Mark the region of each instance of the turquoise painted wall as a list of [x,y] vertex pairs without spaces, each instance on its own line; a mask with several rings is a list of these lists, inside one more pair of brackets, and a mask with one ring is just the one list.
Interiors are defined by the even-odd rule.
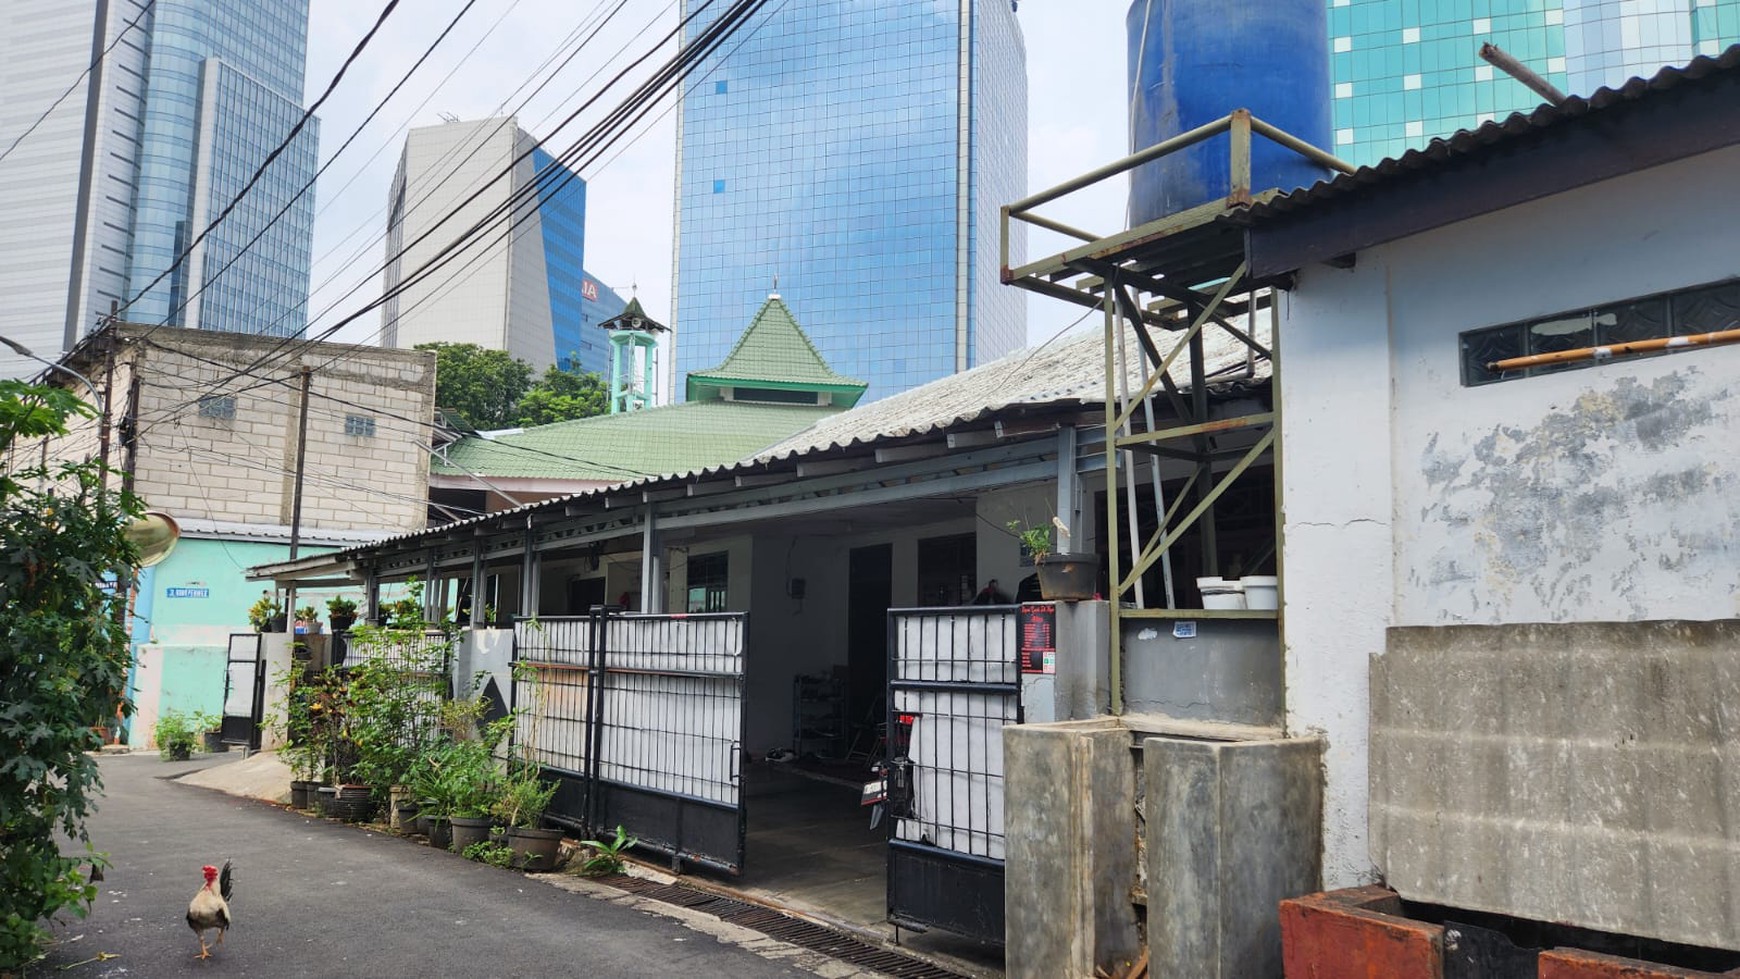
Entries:
[[[141,574],[132,635],[135,646],[148,643],[163,646],[163,655],[155,676],[143,677],[135,667],[131,692],[136,702],[152,700],[146,715],[153,718],[168,710],[222,712],[229,634],[252,632],[246,612],[265,589],[265,583],[245,579],[246,568],[288,559],[288,545],[184,538],[166,560]],[[317,606],[322,624],[326,619],[325,600],[340,592],[361,600],[361,587],[356,588],[298,591],[297,604]],[[331,552],[332,547],[302,547],[302,556]]]

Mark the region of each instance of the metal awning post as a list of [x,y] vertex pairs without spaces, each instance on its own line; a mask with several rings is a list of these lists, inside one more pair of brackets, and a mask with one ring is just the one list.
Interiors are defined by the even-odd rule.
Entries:
[[1122,590],[1117,530],[1119,511],[1117,494],[1119,449],[1115,423],[1117,412],[1115,377],[1120,368],[1116,356],[1117,347],[1115,331],[1121,330],[1117,307],[1117,290],[1108,288],[1101,297],[1104,310],[1105,426],[1105,479],[1107,518],[1107,548],[1110,587],[1108,617],[1110,711],[1114,716],[1123,714],[1121,617]]
[[655,505],[649,500],[645,504],[645,515],[643,523],[641,578],[641,612],[659,613],[664,610],[662,587],[662,556]]
[[520,615],[525,618],[536,618],[539,610],[539,565],[533,518],[529,514],[526,519],[525,539],[521,573],[520,602]]

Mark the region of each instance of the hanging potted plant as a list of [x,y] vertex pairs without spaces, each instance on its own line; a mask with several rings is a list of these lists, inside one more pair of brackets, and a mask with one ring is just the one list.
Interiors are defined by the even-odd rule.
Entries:
[[328,618],[333,633],[340,633],[349,631],[357,617],[357,602],[345,596],[335,596],[327,599]]
[[1032,557],[1037,571],[1042,597],[1052,601],[1079,601],[1093,598],[1097,592],[1098,560],[1095,555],[1058,554],[1054,549],[1053,530],[1062,537],[1068,537],[1068,528],[1060,518],[1053,517],[1050,525],[1030,526],[1019,520],[1010,521],[1008,528]]

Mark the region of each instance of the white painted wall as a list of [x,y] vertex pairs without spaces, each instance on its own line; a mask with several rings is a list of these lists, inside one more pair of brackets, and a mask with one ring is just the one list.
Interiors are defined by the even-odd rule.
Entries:
[[1740,200],[1730,192],[1740,148],[1732,148],[1569,192],[1363,252],[1354,270],[1305,269],[1283,303],[1285,645],[1288,733],[1327,736],[1324,885],[1339,888],[1374,878],[1366,842],[1367,663],[1384,650],[1384,630],[1390,625],[1729,617],[1740,611],[1740,586],[1732,572],[1740,545],[1740,459],[1730,450],[1740,418],[1740,348],[1706,349],[1470,388],[1460,386],[1458,335],[1462,331],[1731,278]]

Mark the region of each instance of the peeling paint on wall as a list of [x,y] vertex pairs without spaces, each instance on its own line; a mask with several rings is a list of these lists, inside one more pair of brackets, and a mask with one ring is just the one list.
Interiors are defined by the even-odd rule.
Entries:
[[[1696,364],[1648,379],[1632,375],[1608,379],[1580,371],[1577,380],[1598,381],[1564,406],[1550,405],[1533,421],[1433,431],[1418,456],[1422,486],[1416,554],[1405,560],[1407,603],[1435,623],[1722,617],[1735,613],[1735,561],[1740,555],[1740,514],[1731,498],[1738,475],[1730,434],[1740,412],[1731,387],[1713,380]],[[1533,378],[1510,383],[1542,386],[1570,378]]]

